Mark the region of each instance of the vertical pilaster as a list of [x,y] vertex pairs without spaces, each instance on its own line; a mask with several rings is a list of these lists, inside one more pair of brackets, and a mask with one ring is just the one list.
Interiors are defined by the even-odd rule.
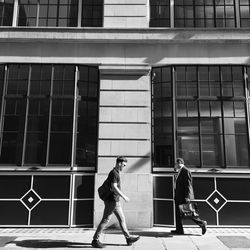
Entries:
[[[151,164],[151,109],[150,86],[150,68],[143,66],[100,66],[100,104],[99,111],[100,115],[99,119],[98,172],[96,176],[96,189],[104,180],[109,172],[115,165],[116,156],[123,155],[129,160],[126,168],[122,174],[122,190],[129,196],[131,201],[123,205],[127,221],[128,227],[133,228],[140,226],[143,227],[152,227],[153,208]],[[102,202],[97,198],[95,205],[95,222],[98,223],[101,218],[103,206]],[[110,223],[119,223],[115,220]]]

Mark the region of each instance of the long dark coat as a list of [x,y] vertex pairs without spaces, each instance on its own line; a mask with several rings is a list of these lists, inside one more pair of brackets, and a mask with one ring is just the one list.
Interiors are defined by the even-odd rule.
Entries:
[[185,198],[190,198],[188,199],[193,200],[194,198],[194,194],[192,182],[192,176],[190,170],[188,170],[185,166],[183,167],[182,167],[176,180],[175,187],[175,197],[174,197],[176,205],[177,204],[182,204],[186,203]]

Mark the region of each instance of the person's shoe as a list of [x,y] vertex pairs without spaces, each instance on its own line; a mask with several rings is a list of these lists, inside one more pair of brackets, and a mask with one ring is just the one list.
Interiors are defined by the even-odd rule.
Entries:
[[202,226],[201,227],[202,231],[202,235],[204,235],[206,233],[207,229],[206,225],[207,227],[207,221],[204,221]]
[[131,236],[128,238],[126,238],[127,245],[130,245],[128,246],[132,245],[132,244],[140,239],[140,236]]
[[92,243],[91,244],[93,248],[104,248],[104,245],[98,240],[92,240]]
[[184,235],[184,231],[175,230],[171,230],[172,235],[173,234],[180,235]]

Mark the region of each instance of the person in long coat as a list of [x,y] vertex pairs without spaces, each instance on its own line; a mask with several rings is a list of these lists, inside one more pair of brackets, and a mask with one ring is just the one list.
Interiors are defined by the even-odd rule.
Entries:
[[[176,171],[175,180],[175,186],[174,191],[175,189],[174,196],[175,204],[176,226],[176,230],[174,230],[170,231],[174,234],[184,234],[184,232],[181,215],[180,213],[179,206],[181,204],[189,203],[190,201],[194,200],[194,194],[192,181],[192,177],[191,173],[189,169],[185,167],[183,158],[178,158],[176,159],[175,168],[175,173]],[[192,219],[197,225],[201,227],[202,231],[202,234],[205,234],[207,229],[206,227],[207,223],[206,221],[202,220],[198,217],[193,217]]]

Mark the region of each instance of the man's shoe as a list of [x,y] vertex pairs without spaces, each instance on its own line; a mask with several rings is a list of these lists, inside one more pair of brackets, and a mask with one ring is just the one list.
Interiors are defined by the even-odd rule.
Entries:
[[104,248],[104,245],[98,240],[92,240],[92,243],[91,244],[93,248]]
[[184,231],[175,230],[171,230],[172,235],[173,234],[180,235],[184,235]]
[[202,235],[204,235],[206,233],[207,229],[206,225],[207,227],[207,221],[204,221],[202,226],[201,227],[202,231]]
[[128,245],[130,246],[131,245],[135,242],[139,240],[140,238],[140,236],[131,236],[128,238],[126,238],[127,244]]

